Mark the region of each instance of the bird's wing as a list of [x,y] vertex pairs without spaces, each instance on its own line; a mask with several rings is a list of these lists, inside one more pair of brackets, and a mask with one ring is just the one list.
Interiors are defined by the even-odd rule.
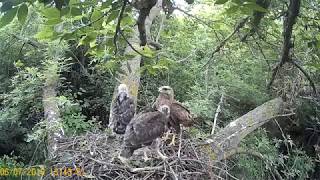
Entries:
[[172,104],[172,106],[174,106],[182,110],[184,110],[188,112],[190,115],[190,110],[187,108],[181,103],[177,101],[174,101]]
[[142,144],[147,143],[152,141],[156,138],[161,136],[164,133],[166,124],[166,118],[162,113],[158,112],[150,112],[148,113],[143,113],[138,117],[133,119],[132,122],[134,133],[136,137],[136,141],[135,144]]
[[128,98],[125,102],[124,104],[122,116],[123,121],[122,123],[126,125],[129,124],[129,123],[133,117],[135,113],[135,107],[134,102],[132,98]]
[[173,124],[177,125],[178,124],[183,124],[185,126],[191,126],[193,123],[193,119],[189,110],[184,106],[180,103],[176,101],[174,102],[173,102],[171,106],[170,119],[170,123]]

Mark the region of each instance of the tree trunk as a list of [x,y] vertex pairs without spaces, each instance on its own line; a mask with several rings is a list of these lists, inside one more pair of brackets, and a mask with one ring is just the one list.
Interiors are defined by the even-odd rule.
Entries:
[[[140,80],[140,74],[139,70],[140,68],[141,56],[138,54],[128,45],[126,49],[125,50],[125,54],[136,54],[136,56],[122,63],[121,68],[122,73],[118,73],[118,81],[114,90],[113,96],[113,100],[115,99],[117,92],[117,87],[119,83],[123,83],[127,85],[129,89],[130,96],[134,99],[135,106],[137,106],[137,99]],[[159,15],[162,8],[162,0],[158,0],[155,6],[151,9],[148,17],[146,18],[145,23],[146,33],[148,41],[150,38],[150,30],[153,20]],[[135,28],[134,32],[132,36],[129,40],[129,43],[134,47],[139,47],[140,45],[139,33],[138,28],[136,25]],[[111,129],[113,125],[112,116],[112,111],[110,111],[109,122],[109,126]],[[110,110],[114,105],[114,101],[112,101]]]
[[58,74],[58,62],[48,61],[47,64],[47,69],[45,73],[46,78],[45,80],[45,84],[43,88],[43,102],[45,119],[47,126],[47,140],[48,146],[47,144],[48,157],[47,157],[49,160],[54,158],[55,157],[57,152],[56,152],[58,144],[58,139],[62,137],[64,135],[63,130],[60,123],[60,115],[58,106],[57,101],[57,95],[56,88],[58,84],[59,75]]
[[232,155],[236,151],[241,140],[247,136],[250,133],[270,120],[277,117],[282,116],[282,112],[284,111],[284,103],[281,98],[277,98],[267,102],[263,104],[251,111],[239,118],[233,121],[224,128],[222,129],[210,139],[205,143],[205,146],[210,145],[212,149],[215,160],[220,161]]

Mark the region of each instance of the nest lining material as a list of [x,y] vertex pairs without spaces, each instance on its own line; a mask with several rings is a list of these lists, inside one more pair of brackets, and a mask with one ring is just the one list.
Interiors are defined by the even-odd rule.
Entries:
[[65,138],[59,140],[59,145],[57,150],[58,154],[53,160],[51,166],[62,168],[65,167],[76,167],[81,168],[84,172],[83,176],[63,177],[61,179],[218,179],[222,178],[213,172],[224,170],[218,167],[214,166],[210,159],[210,155],[202,148],[197,146],[196,144],[200,144],[202,140],[190,138],[186,131],[182,131],[174,146],[169,146],[167,142],[164,142],[161,150],[169,159],[164,160],[153,158],[145,162],[138,152],[137,152],[131,157],[129,166],[121,163],[117,157],[121,149],[121,137],[117,136],[115,137],[103,132],[88,133],[84,135],[80,136]]

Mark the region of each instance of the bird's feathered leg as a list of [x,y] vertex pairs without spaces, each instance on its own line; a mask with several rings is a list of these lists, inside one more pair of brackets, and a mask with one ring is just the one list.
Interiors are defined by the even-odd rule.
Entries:
[[173,133],[171,142],[170,143],[168,146],[174,146],[175,144],[176,135],[181,133],[183,128],[182,129],[182,125],[180,124],[175,127],[176,132],[174,133]]
[[150,159],[147,154],[147,152],[149,149],[150,148],[146,147],[143,149],[144,159],[143,157],[144,162],[146,162],[150,160]]
[[156,144],[156,149],[155,147],[156,152],[161,159],[164,160],[168,158],[168,157],[161,153],[160,148],[161,142],[161,138],[158,138],[155,140]]
[[129,166],[129,159],[125,157],[121,156],[121,154],[119,154],[118,157],[119,160],[125,165]]

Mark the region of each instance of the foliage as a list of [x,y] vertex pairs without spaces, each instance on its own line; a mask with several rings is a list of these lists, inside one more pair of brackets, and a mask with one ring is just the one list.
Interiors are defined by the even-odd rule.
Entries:
[[64,96],[60,96],[59,98],[58,96],[58,101],[59,107],[61,111],[61,116],[63,124],[63,126],[66,135],[79,134],[88,131],[92,130],[95,126],[95,121],[94,119],[86,121],[86,116],[84,116],[81,112],[81,107],[78,103],[74,103],[69,100],[65,97]]
[[30,131],[32,127],[42,119],[42,109],[41,96],[42,78],[40,73],[39,73],[37,68],[30,68],[26,67],[25,69],[20,71],[12,78],[11,85],[12,91],[9,93],[1,95],[2,103],[2,109],[0,110],[1,144],[1,149],[5,152],[11,152],[15,147],[24,142],[23,140],[25,135]]
[[10,157],[6,155],[1,158],[0,159],[0,167],[11,167],[9,168],[18,167],[22,167],[23,165],[23,163],[19,162],[18,163],[18,158],[19,157],[15,156]]
[[[57,98],[64,129],[67,135],[80,134],[104,126],[108,123],[110,103],[117,79],[116,75],[120,70],[121,63],[135,56],[136,52],[124,55],[125,48],[134,28],[136,13],[129,4],[126,8],[120,25],[121,35],[115,33],[123,0],[106,1],[98,0],[21,0],[17,1],[1,0],[0,37],[0,155],[13,153],[25,161],[32,159],[32,153],[26,153],[36,144],[43,150],[43,141],[46,136],[46,125],[43,121],[42,86],[57,81]],[[218,119],[218,126],[223,127],[231,121],[241,116],[267,100],[273,95],[266,89],[266,83],[270,78],[273,67],[278,61],[283,39],[283,19],[287,13],[287,3],[283,1],[257,0],[200,0],[187,7],[192,15],[184,16],[179,12],[164,21],[162,31],[158,31],[162,21],[157,21],[153,24],[151,36],[158,37],[163,49],[155,51],[149,46],[139,47],[137,43],[131,44],[144,56],[139,71],[141,75],[141,85],[139,89],[138,109],[151,105],[158,93],[158,86],[169,85],[175,90],[175,98],[186,105],[196,117],[197,126],[189,130],[189,134],[198,139],[205,139],[208,135],[221,94],[226,95]],[[237,165],[230,170],[238,177],[249,179],[267,179],[276,176],[272,171],[277,170],[284,179],[306,179],[312,172],[314,165],[311,158],[314,154],[314,146],[318,140],[312,136],[319,132],[319,100],[309,93],[304,93],[297,105],[297,114],[291,122],[297,126],[298,130],[284,129],[284,134],[304,134],[288,140],[294,145],[284,152],[282,147],[288,145],[289,141],[281,140],[271,141],[269,136],[262,129],[251,135],[242,143],[242,148],[256,151],[263,154],[263,160],[249,155],[240,155],[235,158]],[[320,72],[319,0],[315,1],[301,1],[301,10],[293,32],[294,47],[291,54],[316,83],[320,83]],[[234,32],[236,25],[247,17],[247,23],[239,31]],[[235,33],[216,52],[215,50],[231,33]]]
[[311,157],[310,157],[303,151],[295,147],[287,154],[279,154],[278,151],[279,143],[283,143],[282,141],[278,141],[272,142],[268,137],[266,131],[261,129],[256,132],[248,136],[242,144],[242,147],[248,151],[256,151],[262,155],[263,159],[253,156],[250,153],[242,155],[237,155],[236,160],[237,166],[231,170],[238,177],[244,177],[247,179],[271,179],[274,177],[278,176],[275,171],[278,171],[279,175],[286,179],[306,179],[310,176],[307,175],[313,172],[315,165]]

